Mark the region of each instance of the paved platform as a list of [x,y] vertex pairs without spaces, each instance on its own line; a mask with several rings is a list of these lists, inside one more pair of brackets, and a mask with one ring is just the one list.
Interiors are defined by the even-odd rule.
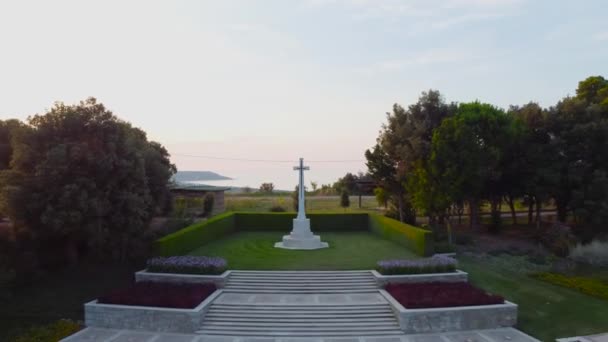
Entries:
[[193,334],[173,334],[94,328],[87,328],[61,341],[63,342],[309,342],[426,342],[537,342],[539,341],[515,329],[510,328],[449,333],[396,336],[377,336],[355,337],[337,337],[325,338],[321,337],[311,338],[288,338],[284,337],[276,338],[262,337],[264,338],[229,336],[209,336]]

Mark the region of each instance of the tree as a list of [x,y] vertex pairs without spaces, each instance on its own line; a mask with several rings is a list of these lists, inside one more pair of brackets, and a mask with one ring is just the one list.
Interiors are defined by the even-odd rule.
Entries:
[[313,194],[314,193],[316,193],[318,187],[318,183],[314,181],[311,181],[311,186]]
[[384,206],[386,210],[388,204],[388,194],[384,189],[380,187],[376,187],[375,189],[374,187],[374,194],[378,204]]
[[340,197],[340,206],[345,209],[349,207],[350,206],[349,193],[345,190],[343,190]]
[[167,185],[176,168],[168,160],[168,153],[160,144],[148,141],[144,132],[117,118],[93,97],[74,105],[56,104],[47,113],[29,118],[28,123],[12,137],[12,147],[11,168],[3,173],[0,191],[0,202],[17,229],[35,241],[39,252],[51,257],[63,250],[68,261],[77,261],[84,246],[90,254],[106,258],[111,255],[124,261],[136,249],[132,247],[141,243],[141,236],[152,216],[166,204],[168,194]]
[[555,147],[556,164],[558,168],[558,179],[551,192],[557,207],[558,216],[561,221],[565,221],[569,212],[573,213],[576,219],[591,230],[590,234],[596,234],[606,230],[605,225],[601,225],[592,217],[605,217],[604,211],[608,206],[608,193],[601,197],[597,191],[603,188],[605,174],[608,170],[608,82],[602,76],[594,76],[580,82],[576,92],[576,97],[566,97],[549,110],[548,121],[548,129],[551,136],[551,144]]
[[260,187],[260,192],[268,193],[272,193],[274,189],[274,184],[272,183],[262,183]]
[[[427,189],[439,189],[429,193],[444,196],[446,201],[466,200],[469,204],[472,228],[477,228],[479,223],[479,204],[481,199],[487,199],[491,202],[492,212],[496,215],[502,196],[503,183],[501,165],[505,151],[514,139],[515,133],[512,120],[501,110],[491,105],[477,102],[460,104],[456,115],[443,121],[441,126],[437,128],[433,136],[430,164],[431,172],[422,172],[420,178],[428,181]],[[446,205],[444,201],[438,209],[442,210]]]
[[445,118],[452,116],[456,109],[455,103],[447,104],[439,92],[434,90],[422,93],[417,102],[405,109],[396,103],[393,107],[393,112],[387,114],[387,122],[383,127],[377,140],[377,145],[371,150],[367,150],[365,154],[370,175],[377,181],[379,185],[387,191],[398,209],[400,221],[415,222],[415,212],[411,205],[411,199],[406,188],[408,183],[407,179],[415,168],[424,166],[430,154],[433,132]]
[[296,185],[295,188],[294,192],[292,194],[292,199],[294,211],[298,212],[299,208],[299,185]]

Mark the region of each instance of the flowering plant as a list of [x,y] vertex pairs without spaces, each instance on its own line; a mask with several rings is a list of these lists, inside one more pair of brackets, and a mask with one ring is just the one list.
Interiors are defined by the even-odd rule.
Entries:
[[408,259],[400,260],[387,260],[379,261],[376,268],[380,273],[388,275],[393,274],[412,274],[435,273],[440,273],[453,272],[456,270],[457,262],[454,258],[443,256],[434,256],[429,258],[406,260]]
[[200,274],[222,274],[227,268],[227,263],[225,259],[218,257],[194,256],[173,256],[169,257],[158,257],[152,258],[147,260],[147,271],[152,272],[165,273]]
[[498,295],[490,294],[479,288],[465,282],[450,283],[442,282],[434,282],[430,283],[390,284],[386,286],[386,291],[390,294],[407,309],[468,306],[503,304],[505,299]]

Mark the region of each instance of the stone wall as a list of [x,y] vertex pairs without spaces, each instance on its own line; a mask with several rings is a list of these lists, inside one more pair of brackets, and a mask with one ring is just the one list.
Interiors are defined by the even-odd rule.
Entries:
[[144,281],[159,282],[182,283],[213,283],[219,289],[223,288],[231,271],[226,271],[220,275],[208,275],[186,274],[164,273],[157,273],[147,272],[146,269],[135,273],[135,278],[137,282]]
[[490,305],[440,308],[416,309],[409,309],[405,308],[398,302],[386,291],[380,290],[381,294],[388,300],[398,318],[399,324],[402,330],[406,333],[433,333],[451,331],[457,331],[483,329],[491,329],[507,327],[513,327],[517,322],[517,305],[506,300],[504,304]]
[[454,272],[446,273],[408,274],[400,275],[383,275],[372,269],[372,273],[381,288],[388,284],[393,283],[397,284],[400,283],[413,283],[436,282],[468,282],[468,273],[458,270]]
[[210,306],[212,301],[220,295],[222,291],[217,290],[194,309],[181,309],[135,306],[107,304],[100,304],[96,300],[85,304],[85,326],[90,327],[138,330],[165,332],[192,333],[198,330],[203,322],[204,316]]

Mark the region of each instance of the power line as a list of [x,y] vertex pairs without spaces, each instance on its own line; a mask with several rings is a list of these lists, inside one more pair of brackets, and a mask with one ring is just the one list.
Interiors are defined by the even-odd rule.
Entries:
[[[176,156],[187,157],[208,159],[217,160],[235,161],[254,162],[282,163],[290,163],[297,162],[297,160],[284,160],[262,159],[233,158],[222,157],[199,155],[195,155],[175,153],[170,155]],[[366,162],[363,160],[306,160],[306,162],[317,163],[345,163]]]

